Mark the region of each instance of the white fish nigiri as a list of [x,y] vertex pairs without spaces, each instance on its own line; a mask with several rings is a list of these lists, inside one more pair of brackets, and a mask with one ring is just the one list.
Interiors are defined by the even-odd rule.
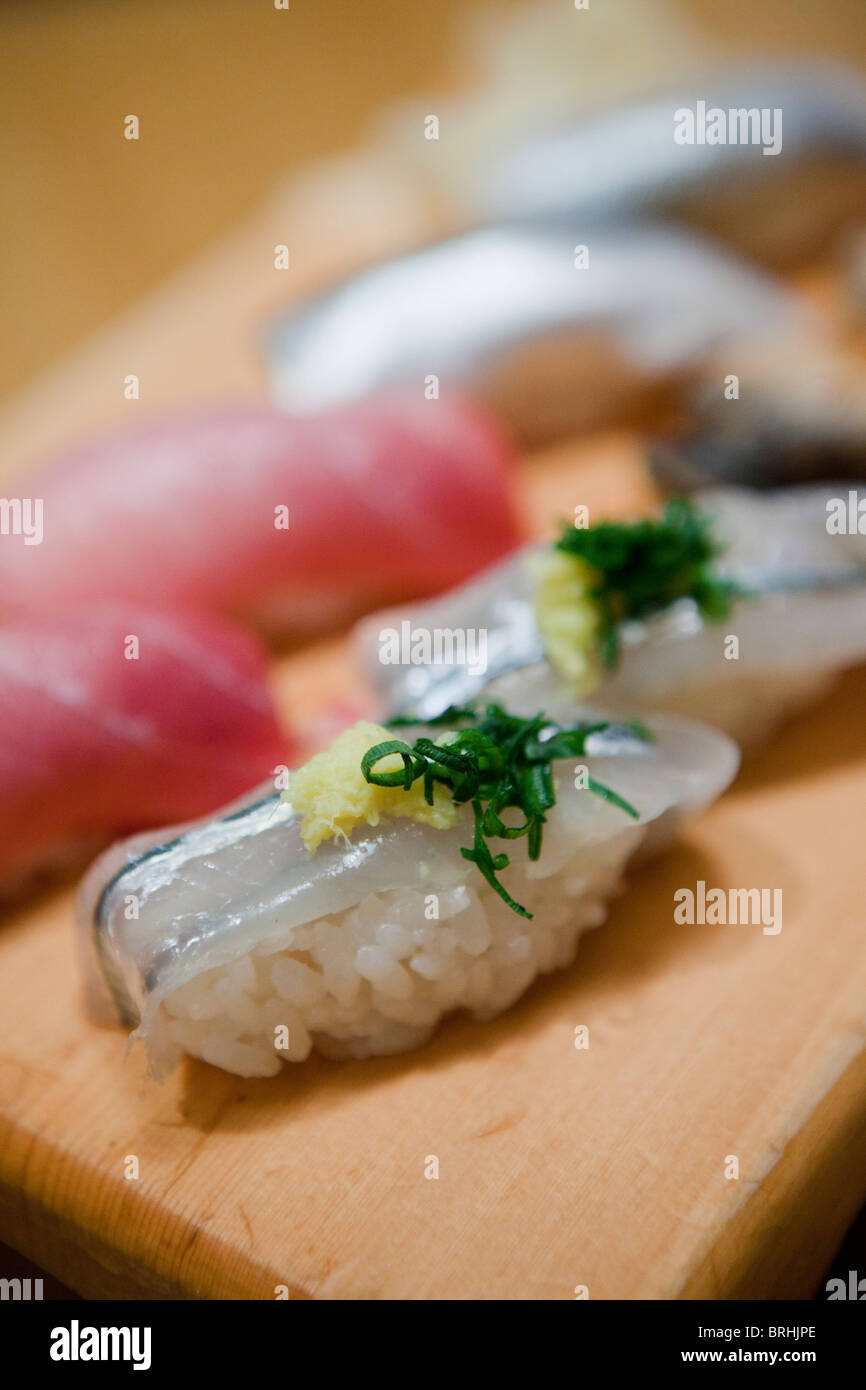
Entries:
[[605,216],[615,220],[647,213],[694,219],[703,230],[709,229],[755,255],[790,262],[821,249],[834,233],[862,218],[866,196],[866,91],[860,74],[841,65],[814,62],[742,66],[708,72],[641,99],[536,133],[492,156],[477,174],[474,211],[477,216],[504,219],[568,216],[575,222]]
[[[768,354],[778,342],[814,336],[817,321],[789,289],[693,234],[654,224],[579,224],[550,222],[533,226],[485,226],[366,269],[291,309],[276,325],[268,343],[271,396],[282,407],[297,413],[316,411],[396,387],[418,389],[434,376],[444,392],[470,390],[528,439],[549,437],[600,418],[620,418],[625,407],[669,378],[691,372],[720,348],[766,342]],[[587,263],[576,262],[577,242],[586,249]]]
[[[461,851],[473,842],[473,807],[446,799],[450,817],[431,825],[399,811],[370,814],[310,851],[306,823],[298,808],[267,785],[214,818],[126,841],[112,848],[91,867],[80,889],[80,921],[89,955],[123,1019],[145,1040],[153,1075],[162,1079],[185,1053],[246,1077],[276,1075],[283,1061],[302,1061],[314,1047],[327,1055],[369,1056],[398,1052],[424,1043],[444,1015],[459,1008],[485,1019],[511,1006],[538,974],[568,965],[583,931],[600,923],[628,860],[639,846],[662,844],[683,814],[705,807],[730,783],[739,764],[738,748],[723,735],[689,720],[652,719],[652,740],[622,724],[589,734],[581,757],[547,758],[555,789],[537,858],[531,860],[528,839],[492,839],[494,852],[508,847],[511,863],[497,862],[499,889]],[[314,773],[326,797],[351,803],[351,767],[326,753]],[[604,715],[567,703],[550,712],[550,720],[597,723]],[[337,739],[353,758],[377,727],[360,725]],[[523,813],[513,805],[501,812],[504,825],[519,824]],[[502,890],[519,902],[519,911],[502,898]]]
[[[485,691],[493,698],[508,697],[517,671],[521,691],[534,686],[536,700],[545,700],[558,679],[622,715],[638,709],[657,709],[707,720],[747,745],[765,734],[784,713],[802,705],[825,689],[837,672],[866,658],[866,536],[850,526],[840,532],[830,516],[851,509],[846,486],[805,486],[759,494],[743,489],[711,489],[694,495],[697,508],[720,552],[711,565],[720,582],[731,581],[742,589],[723,621],[709,621],[691,596],[664,603],[650,616],[622,621],[618,634],[618,659],[612,669],[591,658],[575,685],[562,639],[552,643],[546,635],[538,568],[552,552],[549,547],[530,547],[459,588],[428,602],[384,611],[359,623],[355,638],[359,662],[387,712],[413,711],[426,720]],[[590,584],[577,587],[574,623],[560,604],[568,641],[593,640]],[[412,660],[414,634],[452,633],[452,640],[429,665]],[[467,657],[469,635],[483,639],[471,662]]]

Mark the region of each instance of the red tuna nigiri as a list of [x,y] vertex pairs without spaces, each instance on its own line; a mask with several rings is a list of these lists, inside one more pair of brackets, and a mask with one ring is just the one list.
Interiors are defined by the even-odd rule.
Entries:
[[7,886],[67,851],[85,850],[123,830],[198,816],[240,794],[286,760],[287,741],[278,728],[265,679],[265,659],[255,639],[223,620],[189,615],[180,618],[122,603],[108,603],[0,625],[0,880]]
[[400,397],[371,400],[326,414],[293,418],[266,406],[242,406],[162,419],[84,443],[20,482],[18,493],[42,503],[42,534],[38,542],[10,534],[0,537],[0,611],[45,605],[58,598],[118,597],[156,605],[187,603],[243,616],[282,636],[326,629],[383,602],[448,588],[510,550],[519,539],[509,496],[509,450],[497,427],[474,407],[458,401]]

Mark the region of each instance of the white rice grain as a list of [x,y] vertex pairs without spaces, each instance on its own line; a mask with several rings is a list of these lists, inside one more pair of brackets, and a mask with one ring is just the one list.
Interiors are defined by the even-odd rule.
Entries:
[[581,933],[605,920],[607,899],[618,890],[621,870],[643,832],[630,826],[590,850],[550,838],[559,871],[541,879],[530,862],[517,860],[508,888],[535,914],[531,921],[517,915],[479,877],[435,895],[439,917],[430,917],[430,894],[414,888],[368,894],[344,913],[275,934],[250,955],[208,971],[175,990],[161,1004],[157,1024],[164,1047],[176,1047],[232,1072],[247,1076],[274,1076],[283,1061],[303,1061],[314,1047],[328,1057],[364,1057],[398,1052],[425,1042],[445,1013],[464,1007],[480,1018],[489,1018],[512,1005],[539,974],[570,963]]

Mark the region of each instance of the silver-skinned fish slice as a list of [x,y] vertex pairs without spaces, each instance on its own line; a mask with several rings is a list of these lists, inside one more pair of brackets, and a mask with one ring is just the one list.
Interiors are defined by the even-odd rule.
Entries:
[[[694,494],[701,511],[713,519],[713,533],[726,548],[718,559],[717,572],[747,590],[722,622],[707,622],[692,599],[681,599],[653,617],[623,624],[619,666],[605,673],[593,696],[622,716],[644,707],[706,719],[745,745],[761,739],[785,713],[803,705],[823,691],[840,670],[866,659],[866,533],[829,534],[828,502],[848,499],[848,483],[839,487],[805,486],[759,494],[743,489],[713,489]],[[386,610],[359,623],[355,637],[356,658],[386,715],[411,711],[428,720],[485,692],[495,698],[510,693],[515,678],[522,690],[533,684],[538,701],[562,683],[548,663],[536,616],[533,559],[540,549],[531,546],[457,589],[425,603]],[[454,646],[455,659],[432,664],[386,661],[383,635],[404,631],[410,635],[418,631],[485,635],[485,660],[471,665]]]

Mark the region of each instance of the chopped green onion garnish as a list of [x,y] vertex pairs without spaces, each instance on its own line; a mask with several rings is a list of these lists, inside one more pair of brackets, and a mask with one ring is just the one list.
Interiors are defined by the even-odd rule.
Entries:
[[667,503],[660,519],[645,518],[634,522],[605,521],[582,529],[566,524],[555,548],[585,561],[596,573],[599,581],[590,593],[599,605],[602,623],[600,638],[604,663],[610,668],[617,664],[620,653],[619,625],[628,618],[645,618],[663,610],[679,598],[692,597],[704,617],[713,622],[729,616],[733,599],[744,594],[739,585],[714,573],[712,563],[724,548],[711,535],[711,518],[694,506],[689,498],[674,498]]
[[[514,840],[526,836],[529,858],[536,861],[541,854],[543,826],[556,798],[551,764],[554,760],[584,754],[589,736],[612,727],[608,722],[585,723],[565,729],[541,714],[530,719],[509,715],[499,704],[488,704],[481,710],[472,705],[453,707],[428,723],[436,726],[465,724],[444,744],[423,735],[410,745],[396,738],[376,745],[365,754],[360,767],[366,781],[376,786],[409,788],[421,776],[427,803],[433,805],[435,783],[447,787],[455,804],[471,802],[474,819],[473,847],[460,849],[463,857],[473,862],[502,900],[519,915],[529,918],[533,916],[507,893],[496,875],[511,862],[505,853],[493,854],[487,841],[494,839]],[[640,813],[613,790],[589,778],[588,789],[636,819]],[[404,770],[375,773],[376,763],[394,753],[403,758]],[[499,814],[508,807],[518,807],[525,818],[519,826],[507,826]],[[631,725],[629,731],[644,739],[652,737],[642,726]],[[391,726],[405,726],[419,722],[407,716],[391,721]]]

